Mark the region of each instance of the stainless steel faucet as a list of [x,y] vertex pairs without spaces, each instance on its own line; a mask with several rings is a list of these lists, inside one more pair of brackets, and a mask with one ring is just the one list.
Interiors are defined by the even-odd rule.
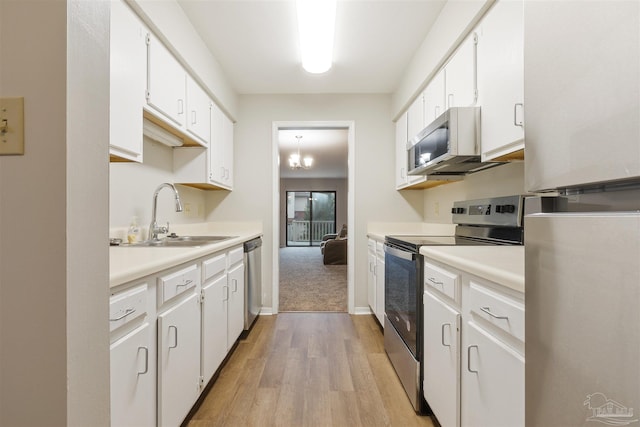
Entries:
[[175,202],[176,212],[182,212],[183,209],[178,192],[174,185],[169,183],[163,183],[157,187],[153,194],[152,213],[152,219],[149,228],[148,236],[148,240],[158,240],[158,234],[165,234],[169,232],[169,223],[165,226],[158,226],[156,218],[157,208],[157,201],[158,195],[161,189],[166,187],[171,189],[175,196]]

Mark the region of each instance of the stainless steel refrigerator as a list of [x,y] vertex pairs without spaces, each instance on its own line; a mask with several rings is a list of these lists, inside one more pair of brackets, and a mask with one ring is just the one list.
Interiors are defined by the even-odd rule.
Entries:
[[539,199],[539,213],[525,216],[525,317],[526,321],[525,352],[525,417],[527,426],[640,425],[640,1],[530,1],[526,0],[524,10],[525,32],[525,180],[528,191],[547,191],[552,197]]

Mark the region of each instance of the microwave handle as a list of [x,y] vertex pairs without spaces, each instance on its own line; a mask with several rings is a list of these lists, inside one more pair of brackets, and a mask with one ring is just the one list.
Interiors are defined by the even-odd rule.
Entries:
[[411,261],[415,261],[416,259],[417,254],[389,246],[386,243],[384,246],[384,251],[385,253],[395,257]]

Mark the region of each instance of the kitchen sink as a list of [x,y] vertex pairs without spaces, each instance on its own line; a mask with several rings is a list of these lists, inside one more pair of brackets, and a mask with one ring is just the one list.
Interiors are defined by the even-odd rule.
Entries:
[[237,236],[178,236],[173,235],[157,240],[147,240],[136,243],[123,245],[123,246],[134,247],[194,247],[224,241],[235,237]]

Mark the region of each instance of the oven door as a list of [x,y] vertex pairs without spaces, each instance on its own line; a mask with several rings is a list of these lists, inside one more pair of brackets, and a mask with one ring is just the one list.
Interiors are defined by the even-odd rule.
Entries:
[[418,331],[421,324],[422,312],[422,275],[423,264],[421,255],[385,243],[384,249],[385,253],[385,313],[389,321],[398,333],[416,360],[420,360],[421,346],[421,335]]

